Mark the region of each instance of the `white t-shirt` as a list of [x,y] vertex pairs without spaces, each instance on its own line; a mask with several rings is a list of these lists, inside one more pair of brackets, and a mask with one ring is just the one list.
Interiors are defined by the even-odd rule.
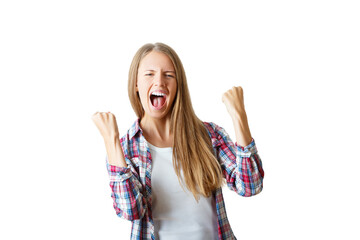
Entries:
[[200,195],[199,203],[197,203],[191,192],[187,189],[184,183],[184,191],[181,187],[174,169],[172,161],[172,148],[159,148],[148,143],[152,159],[151,190],[152,188],[152,214],[154,223],[156,239],[165,240],[175,240],[182,239],[193,240],[208,239],[206,240],[218,239],[218,232],[216,208],[216,203],[213,196],[206,198]]

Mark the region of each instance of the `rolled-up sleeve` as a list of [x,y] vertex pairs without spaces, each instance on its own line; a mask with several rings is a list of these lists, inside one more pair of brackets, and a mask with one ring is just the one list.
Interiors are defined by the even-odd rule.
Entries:
[[241,146],[236,143],[234,144],[225,130],[221,127],[213,123],[210,123],[214,130],[217,143],[215,151],[219,162],[220,162],[228,187],[239,195],[247,197],[255,195],[261,192],[263,188],[263,184],[264,172],[261,159],[258,153],[254,139],[252,139],[251,143],[245,147]]
[[[125,167],[120,167],[109,164],[108,159],[106,154],[106,164],[109,175],[110,180],[111,196],[113,200],[113,205],[117,215],[120,217],[130,221],[140,219],[143,217],[147,207],[145,198],[143,194],[143,188],[140,182],[133,172],[131,166]],[[125,159],[127,163],[129,163],[129,159]]]

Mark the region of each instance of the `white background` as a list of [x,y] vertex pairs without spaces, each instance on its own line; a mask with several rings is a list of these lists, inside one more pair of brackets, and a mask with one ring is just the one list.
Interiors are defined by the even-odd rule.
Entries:
[[224,196],[229,220],[237,239],[359,239],[359,180],[357,176],[359,167],[359,88],[357,84],[360,79],[360,9],[357,1],[168,1],[64,1],[0,1],[0,102],[1,106],[0,197],[1,239],[130,239],[131,223],[117,217],[113,208],[105,162],[105,148],[102,138],[90,117],[97,111],[110,111],[115,114],[122,136],[136,119],[127,96],[127,75],[131,60],[137,49],[147,42],[164,42],[176,50],[184,64],[195,111],[203,121],[211,121],[225,128],[234,141],[235,135],[231,120],[221,100],[222,94],[233,86],[242,86],[251,132],[256,142],[265,172],[263,193],[250,198],[242,198],[224,187]]

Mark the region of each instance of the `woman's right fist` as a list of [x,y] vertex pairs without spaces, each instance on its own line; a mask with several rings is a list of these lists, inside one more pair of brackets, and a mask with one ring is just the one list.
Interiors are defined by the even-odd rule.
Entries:
[[97,112],[92,115],[92,119],[95,124],[99,130],[104,139],[104,140],[111,139],[119,138],[119,135],[118,128],[116,120],[115,115],[109,112]]

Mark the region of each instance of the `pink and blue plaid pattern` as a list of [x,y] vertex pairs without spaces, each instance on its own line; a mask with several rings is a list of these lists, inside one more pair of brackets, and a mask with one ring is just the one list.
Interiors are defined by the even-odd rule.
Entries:
[[[141,240],[150,239],[155,240],[154,229],[154,223],[152,217],[151,205],[152,201],[151,180],[151,164],[152,160],[150,151],[139,124],[140,119],[137,119],[129,130],[120,140],[128,167],[118,167],[109,164],[106,155],[106,164],[110,179],[111,195],[116,213],[121,218],[132,221],[131,240]],[[248,146],[243,147],[233,143],[229,136],[223,128],[211,122],[203,122],[209,133],[214,151],[221,165],[228,187],[239,195],[247,197],[255,195],[262,191],[263,185],[264,172],[262,166],[262,162],[258,154],[254,139]],[[216,207],[218,219],[218,235],[220,240],[236,239],[230,226],[225,209],[225,205],[222,193],[222,188],[219,188],[213,193],[216,200]]]

